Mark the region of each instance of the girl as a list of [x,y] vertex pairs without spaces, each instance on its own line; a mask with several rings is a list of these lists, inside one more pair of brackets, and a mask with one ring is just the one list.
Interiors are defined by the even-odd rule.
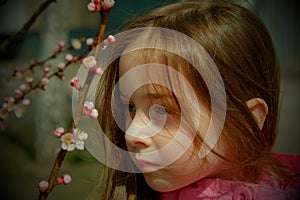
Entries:
[[100,111],[99,120],[100,124],[113,144],[127,152],[130,161],[122,158],[118,166],[126,166],[118,170],[110,167],[105,168],[103,179],[105,186],[102,199],[297,199],[299,184],[295,175],[299,172],[299,159],[295,156],[270,153],[276,138],[278,115],[279,78],[279,65],[272,41],[266,28],[259,17],[251,10],[231,1],[209,0],[175,3],[159,8],[139,18],[127,28],[128,34],[121,38],[126,42],[114,51],[123,53],[105,71],[101,79],[96,104]]

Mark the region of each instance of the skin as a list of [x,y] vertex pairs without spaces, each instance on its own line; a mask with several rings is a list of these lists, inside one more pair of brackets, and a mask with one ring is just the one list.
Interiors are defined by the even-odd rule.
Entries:
[[[211,152],[204,158],[198,157],[199,146],[195,146],[194,139],[194,135],[190,134],[190,130],[180,127],[175,115],[183,111],[165,102],[172,102],[171,97],[163,93],[163,90],[155,90],[152,84],[145,85],[135,90],[133,94],[129,95],[125,92],[128,85],[134,85],[139,83],[139,79],[144,77],[135,76],[125,81],[120,80],[120,98],[127,109],[125,112],[129,114],[126,119],[125,141],[128,149],[134,162],[143,174],[148,185],[153,189],[160,192],[166,192],[178,189],[184,187],[204,178],[218,178],[230,180],[248,181],[244,179],[246,172],[241,169],[234,167],[228,162],[221,159]],[[267,112],[267,106],[262,99],[255,98],[248,101],[246,104],[257,122],[260,128],[262,128]],[[121,56],[119,68],[119,77],[121,77],[137,66],[144,64],[133,58],[138,55],[134,52]],[[199,113],[188,113],[195,118],[199,118],[200,123],[198,129],[202,138],[204,138],[203,134],[207,130],[210,118],[210,114],[204,109]],[[235,159],[231,149],[220,138],[218,144],[213,148],[217,152],[221,152],[225,157]],[[185,141],[174,139],[176,134],[182,135]],[[199,107],[205,107],[199,101]],[[182,108],[187,107],[190,105],[183,105]],[[184,99],[184,94],[183,97],[177,97]]]

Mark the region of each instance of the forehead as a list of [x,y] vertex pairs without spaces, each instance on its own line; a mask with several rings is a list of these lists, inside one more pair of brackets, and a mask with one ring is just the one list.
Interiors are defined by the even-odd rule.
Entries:
[[[120,77],[130,70],[136,67],[143,65],[152,63],[156,63],[165,65],[167,63],[165,62],[166,58],[162,50],[146,49],[142,49],[140,50],[132,51],[123,55],[120,57],[119,66],[119,77]],[[151,70],[150,68],[147,69]]]

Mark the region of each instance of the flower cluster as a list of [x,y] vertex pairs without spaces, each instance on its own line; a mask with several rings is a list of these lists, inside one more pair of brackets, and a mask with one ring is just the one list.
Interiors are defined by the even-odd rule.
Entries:
[[27,89],[26,85],[22,84],[23,85],[20,85],[19,89],[15,89],[14,93],[15,93],[14,97],[7,97],[5,98],[1,108],[0,109],[0,120],[3,120],[7,118],[9,114],[9,113],[14,112],[16,116],[20,118],[20,117],[24,116],[25,111],[27,106],[29,106],[30,102],[30,100],[22,97],[24,93],[25,93]]
[[87,7],[90,12],[100,12],[102,10],[109,10],[113,8],[115,3],[115,1],[113,0],[90,0],[89,5],[88,3]]
[[[56,184],[59,185],[68,185],[71,181],[72,180],[71,175],[67,174],[63,174],[57,179]],[[47,191],[49,187],[49,182],[44,180],[42,181],[38,184],[38,188],[41,193],[43,193]]]
[[115,42],[116,40],[114,36],[112,35],[108,35],[108,36],[103,42],[103,47],[102,48],[103,50],[107,48],[107,46]]
[[[82,61],[83,66],[87,69],[94,72],[98,75],[101,76],[103,74],[103,70],[102,68],[98,66],[97,61],[94,56],[89,56],[85,58]],[[77,78],[76,76],[71,79],[70,84],[72,86],[78,90],[82,89],[81,88],[81,85],[80,85],[78,77]]]
[[85,140],[87,140],[88,136],[88,134],[77,128],[73,129],[72,132],[66,132],[63,127],[59,127],[54,131],[54,135],[61,140],[61,148],[64,150],[70,151],[74,151],[76,149],[80,150],[84,150]]
[[94,103],[90,101],[85,101],[83,108],[83,111],[84,115],[93,119],[97,119],[98,115],[98,110],[94,108]]
[[[85,42],[88,48],[88,51],[92,49],[94,45],[94,38],[81,38],[79,39],[72,39],[71,46],[67,47],[64,41],[60,41],[57,48],[53,51],[52,55],[47,58],[43,60],[34,60],[30,61],[29,67],[22,69],[20,67],[16,67],[12,75],[8,80],[15,78],[20,81],[24,80],[24,83],[14,90],[14,95],[10,97],[6,97],[0,109],[0,128],[3,129],[3,122],[9,115],[9,114],[14,112],[17,117],[23,117],[26,111],[26,107],[30,104],[30,100],[26,98],[29,93],[37,89],[46,90],[50,82],[50,78],[57,77],[61,80],[65,80],[64,71],[66,67],[73,63],[77,62],[83,58],[87,52],[83,52],[80,56],[74,56],[68,52],[65,56],[65,61],[59,62],[55,71],[51,73],[51,65],[46,62],[57,57],[61,53],[69,49],[74,50],[78,50],[82,48],[82,44]],[[78,80],[74,80],[74,84],[73,86],[79,89],[79,84]],[[97,75],[102,73],[102,69],[97,69],[96,71]],[[37,77],[37,71],[41,71],[42,73],[39,79]]]

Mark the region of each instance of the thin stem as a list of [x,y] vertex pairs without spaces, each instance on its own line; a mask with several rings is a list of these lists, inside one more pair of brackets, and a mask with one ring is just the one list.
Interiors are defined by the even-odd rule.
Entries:
[[48,190],[46,192],[40,193],[38,199],[41,200],[46,200],[49,194],[53,189],[55,187],[58,175],[59,172],[62,165],[64,159],[67,153],[67,151],[61,149],[57,156],[51,172],[51,175],[48,180],[49,186],[48,185]]
[[[67,153],[67,151],[63,150],[61,150],[58,154],[54,165],[48,181],[49,183],[48,189],[46,192],[42,193],[39,194],[39,200],[46,200],[49,194],[55,186],[57,178],[58,173],[61,167],[63,161]],[[81,118],[84,102],[86,98],[89,88],[94,76],[95,76],[95,72],[89,71],[86,78],[85,82],[81,90],[80,91],[79,98],[79,102],[76,110],[73,128],[77,127]],[[103,40],[107,22],[109,14],[109,10],[107,11],[102,11],[100,12],[101,18],[101,20],[97,37],[97,42],[96,40],[97,47],[96,47],[94,55],[96,59],[98,58],[99,54],[99,45]]]
[[[75,127],[77,127],[81,118],[82,114],[83,106],[90,86],[94,76],[95,76],[95,72],[89,71],[86,78],[85,82],[81,90],[80,91],[78,104],[77,109],[75,114],[74,123]],[[103,40],[105,31],[107,24],[108,18],[110,11],[108,10],[104,10],[106,11],[101,11],[100,14],[101,19],[97,36],[96,45],[94,53],[94,56],[97,60],[98,58],[100,49],[100,45],[97,44],[100,44]]]

